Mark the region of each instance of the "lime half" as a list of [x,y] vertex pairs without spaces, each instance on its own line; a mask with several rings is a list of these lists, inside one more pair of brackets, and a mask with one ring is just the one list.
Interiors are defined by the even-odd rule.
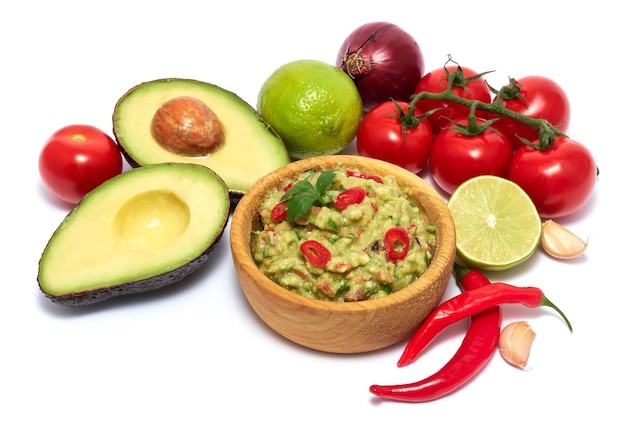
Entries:
[[539,246],[541,238],[541,219],[533,202],[523,189],[515,183],[501,177],[484,175],[472,178],[460,185],[449,198],[448,205],[455,224],[457,236],[457,255],[473,267],[486,270],[503,270],[516,266],[529,258]]

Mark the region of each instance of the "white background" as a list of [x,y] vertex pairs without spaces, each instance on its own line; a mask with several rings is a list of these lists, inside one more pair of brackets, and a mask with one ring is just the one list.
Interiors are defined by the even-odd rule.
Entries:
[[[624,199],[624,28],[617,2],[484,1],[468,2],[257,2],[129,1],[84,2],[61,0],[50,2],[4,2],[0,9],[0,106],[2,161],[2,197],[0,315],[0,436],[256,435],[453,435],[466,432],[488,436],[563,435],[623,435],[623,361],[625,292],[623,272],[624,223],[617,213]],[[122,298],[83,310],[57,306],[43,296],[36,283],[38,259],[47,241],[69,209],[46,191],[39,179],[37,160],[41,146],[57,128],[82,122],[112,132],[112,109],[120,96],[135,84],[159,78],[180,77],[208,81],[234,92],[254,106],[262,83],[281,63],[309,57],[333,63],[343,39],[356,27],[370,21],[391,21],[411,33],[423,49],[427,71],[442,66],[448,56],[477,71],[496,70],[487,79],[498,88],[512,78],[537,73],[557,80],[569,95],[573,111],[569,135],[591,148],[601,172],[591,201],[583,210],[561,222],[590,241],[587,253],[576,261],[555,261],[539,250],[527,264],[489,278],[539,287],[567,314],[575,329],[571,335],[553,310],[506,307],[503,321],[528,320],[536,332],[528,372],[512,368],[497,353],[473,382],[446,398],[423,404],[380,403],[368,391],[369,385],[417,381],[443,366],[460,342],[465,325],[457,325],[437,340],[419,360],[403,369],[395,367],[405,342],[381,351],[359,355],[334,355],[307,350],[277,336],[254,315],[242,294],[232,264],[227,234],[206,267],[177,285],[151,295]],[[458,292],[451,281],[446,295]]]

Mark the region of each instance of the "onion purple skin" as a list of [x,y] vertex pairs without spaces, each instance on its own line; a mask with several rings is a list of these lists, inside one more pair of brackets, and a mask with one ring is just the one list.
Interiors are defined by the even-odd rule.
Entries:
[[339,51],[336,61],[336,66],[340,68],[354,80],[363,102],[363,111],[367,112],[377,105],[390,99],[408,102],[414,92],[418,82],[424,74],[424,57],[418,44],[412,36],[396,25],[386,22],[371,22],[357,28],[346,38]]

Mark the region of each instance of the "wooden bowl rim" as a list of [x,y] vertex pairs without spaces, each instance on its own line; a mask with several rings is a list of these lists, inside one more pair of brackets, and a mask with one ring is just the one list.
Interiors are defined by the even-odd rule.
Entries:
[[[245,193],[235,209],[231,222],[231,242],[234,256],[249,276],[254,278],[259,288],[296,306],[306,306],[321,313],[336,312],[366,312],[403,303],[425,290],[447,271],[446,267],[455,256],[456,246],[455,230],[452,217],[445,202],[436,190],[419,176],[391,163],[367,157],[348,155],[333,155],[302,159],[286,165],[261,178],[252,188]],[[281,181],[293,174],[312,168],[320,170],[332,168],[340,165],[376,174],[390,174],[395,176],[401,186],[412,185],[411,189],[421,193],[422,201],[417,201],[425,210],[431,221],[437,220],[437,245],[435,254],[431,263],[423,275],[408,286],[383,298],[356,302],[338,302],[317,300],[302,296],[277,284],[262,272],[257,266],[251,255],[250,244],[251,221],[256,213],[256,208],[262,198],[269,189],[280,185]],[[428,205],[423,205],[423,199],[428,199]]]

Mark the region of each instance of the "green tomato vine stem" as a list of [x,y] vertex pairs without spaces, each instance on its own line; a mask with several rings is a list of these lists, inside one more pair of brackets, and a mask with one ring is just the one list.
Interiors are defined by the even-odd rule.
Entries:
[[532,144],[522,139],[526,144],[539,150],[547,150],[551,148],[557,136],[566,137],[568,136],[546,120],[533,118],[514,111],[507,108],[502,105],[502,94],[507,90],[506,86],[501,88],[493,102],[487,103],[477,100],[464,98],[459,96],[452,91],[454,83],[452,80],[448,80],[448,85],[446,90],[438,93],[428,92],[424,91],[411,96],[410,106],[411,110],[415,108],[419,100],[443,100],[452,102],[466,106],[473,110],[471,112],[472,116],[475,110],[491,113],[503,117],[507,117],[527,125],[539,131],[539,139],[537,144]]

